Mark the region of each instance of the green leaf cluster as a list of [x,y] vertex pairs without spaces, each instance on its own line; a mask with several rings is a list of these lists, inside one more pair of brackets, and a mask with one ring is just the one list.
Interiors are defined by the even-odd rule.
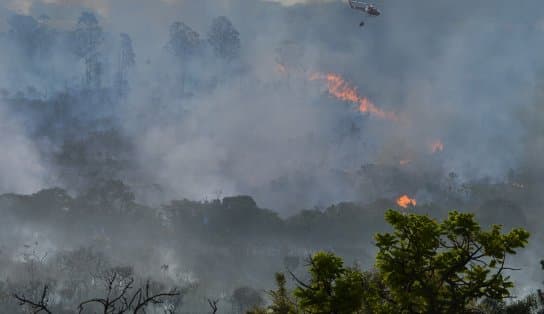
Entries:
[[[472,313],[481,311],[480,301],[485,299],[500,302],[509,297],[513,283],[506,273],[511,270],[506,263],[506,257],[527,245],[530,233],[520,228],[503,234],[501,226],[495,225],[488,230],[483,230],[472,214],[452,211],[444,221],[440,222],[426,215],[408,214],[388,209],[384,218],[393,228],[393,232],[376,234],[375,239],[378,250],[374,270],[362,271],[356,267],[345,267],[343,259],[330,252],[318,252],[309,258],[309,282],[304,282],[291,274],[297,285],[290,296],[287,290],[284,274],[276,274],[277,290],[271,292],[272,305],[262,311],[281,314],[302,313],[323,314],[382,313]],[[512,307],[530,307],[533,303],[521,302]]]
[[443,222],[439,222],[425,215],[409,214],[388,210],[385,217],[395,230],[391,233],[376,234],[376,244],[379,250],[376,259],[376,266],[390,292],[393,301],[404,313],[466,313],[472,305],[481,298],[503,299],[509,297],[513,283],[504,271],[513,270],[506,266],[506,257],[510,254],[515,254],[517,249],[525,247],[530,234],[522,229],[514,229],[507,233],[502,233],[501,226],[495,225],[489,230],[482,230],[472,214],[452,211]]

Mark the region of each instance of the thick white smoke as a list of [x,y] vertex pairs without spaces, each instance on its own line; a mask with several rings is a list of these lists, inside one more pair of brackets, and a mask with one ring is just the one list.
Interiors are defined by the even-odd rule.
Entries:
[[32,193],[46,187],[48,172],[46,167],[41,158],[38,150],[33,141],[26,136],[24,128],[20,124],[13,115],[9,114],[5,107],[0,104],[0,147],[2,148],[0,154],[0,193]]

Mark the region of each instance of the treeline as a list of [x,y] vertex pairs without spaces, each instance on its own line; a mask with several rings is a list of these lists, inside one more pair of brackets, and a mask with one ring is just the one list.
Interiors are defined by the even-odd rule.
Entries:
[[[123,228],[133,226],[135,230],[145,225],[145,230],[161,230],[165,232],[181,232],[203,240],[219,243],[232,243],[232,241],[251,238],[258,239],[283,237],[296,238],[303,242],[320,243],[320,247],[342,243],[363,243],[356,239],[366,238],[370,239],[374,233],[383,230],[386,226],[382,218],[384,208],[396,208],[395,198],[387,199],[382,198],[368,204],[349,202],[344,202],[322,208],[292,210],[297,213],[288,217],[280,217],[277,212],[271,209],[260,208],[250,196],[237,196],[205,201],[175,200],[158,207],[144,205],[136,201],[136,197],[131,187],[119,180],[106,179],[94,181],[83,191],[75,196],[60,188],[46,189],[31,195],[7,194],[0,196],[0,209],[5,216],[29,223],[44,225],[75,226],[78,232],[83,231],[88,235],[93,235],[98,227],[109,232]],[[470,200],[458,200],[452,193],[445,201],[447,207],[477,207],[474,211],[483,224],[506,223],[510,227],[528,224],[523,211],[514,201],[523,196],[524,190],[513,195],[511,191],[518,191],[507,184],[475,184],[471,187],[478,190]],[[410,208],[410,212],[431,213],[437,217],[445,217],[449,211],[438,203],[429,202]],[[62,164],[81,163],[89,163],[78,159],[78,155],[68,154],[59,157]],[[95,158],[91,150],[84,150],[79,153],[86,159]],[[106,162],[107,157],[100,157]],[[110,145],[116,146],[115,141]]]
[[[3,239],[0,253],[1,303],[13,313],[19,308],[12,294],[16,292],[19,297],[39,302],[46,285],[50,308],[56,313],[70,313],[83,301],[103,296],[105,275],[121,267],[130,275],[117,276],[134,282],[126,293],[134,293],[149,280],[157,293],[176,289],[182,293],[185,309],[208,312],[206,299],[220,299],[221,306],[235,312],[249,310],[254,304],[265,304],[262,289],[272,287],[265,280],[283,267],[288,267],[294,271],[302,269],[305,256],[322,248],[332,250],[351,260],[369,259],[372,253],[366,251],[371,233],[380,227],[372,220],[381,215],[378,210],[352,203],[342,203],[326,209],[307,210],[288,218],[282,218],[274,211],[259,207],[251,197],[239,196],[207,201],[178,200],[159,207],[146,206],[136,202],[134,194],[128,186],[116,179],[97,182],[79,195],[71,195],[65,190],[58,188],[43,190],[31,195],[7,194],[0,196],[0,235]],[[389,205],[393,202],[381,201]]]
[[[87,96],[101,96],[103,100],[126,96],[130,88],[131,75],[137,63],[137,53],[131,37],[128,33],[112,34],[103,28],[99,17],[92,12],[84,11],[71,26],[65,21],[55,21],[46,15],[34,16],[14,14],[7,21],[7,32],[0,34],[0,40],[5,46],[7,55],[12,55],[14,61],[9,64],[5,70],[6,74],[14,78],[18,94],[13,94],[7,89],[2,90],[3,97],[8,95],[19,98],[24,96],[36,99],[44,99],[49,97],[51,93],[79,90],[87,91]],[[185,84],[190,77],[189,69],[198,57],[218,60],[217,66],[222,62],[228,64],[239,58],[241,53],[240,34],[228,18],[220,16],[212,20],[206,35],[202,36],[187,25],[179,21],[172,22],[170,27],[165,29],[169,36],[168,41],[161,47],[156,47],[157,57],[164,53],[170,63],[163,69],[176,69],[178,73],[183,73],[176,82]],[[150,64],[152,60],[139,60],[143,64]]]
[[[511,266],[505,258],[526,245],[528,234],[519,228],[507,233],[490,225],[511,209],[511,202],[494,200],[496,192],[504,196],[499,185],[475,185],[487,198],[470,201],[487,205],[476,209],[478,220],[472,214],[448,212],[445,207],[430,203],[406,209],[401,212],[389,211],[383,221],[383,208],[396,208],[394,200],[382,199],[369,204],[341,203],[324,208],[302,210],[290,217],[281,217],[273,210],[262,208],[249,196],[228,197],[206,201],[175,200],[161,206],[150,206],[139,203],[130,187],[118,180],[96,181],[81,194],[73,195],[60,188],[43,190],[31,195],[7,194],[0,196],[0,235],[3,239],[0,253],[2,302],[13,314],[22,309],[13,294],[27,301],[47,303],[54,313],[73,313],[79,303],[104,296],[108,276],[122,270],[125,275],[115,275],[119,288],[130,282],[130,288],[116,292],[132,296],[144,290],[149,280],[152,295],[173,291],[181,293],[174,298],[161,298],[158,307],[165,306],[181,311],[213,311],[239,313],[250,311],[269,311],[289,305],[288,311],[300,313],[386,313],[390,311],[410,313],[459,313],[479,310],[485,313],[531,313],[539,309],[540,299],[537,293],[515,302],[509,297],[526,297],[512,294]],[[263,292],[272,289],[274,273],[284,270],[284,287],[279,287],[269,296]],[[508,230],[517,224],[524,226],[524,218],[508,221]],[[283,290],[285,300],[278,303],[275,297]],[[448,308],[447,304],[461,304],[462,308]],[[427,214],[446,220],[440,222],[430,218]],[[525,312],[515,312],[520,308],[529,309]],[[46,290],[48,297],[40,300]],[[392,227],[392,233],[382,233]],[[327,285],[327,291],[318,290]]]
[[[514,313],[518,314],[543,313],[544,299],[540,290],[513,302],[511,272],[518,270],[508,262],[509,257],[528,245],[529,233],[520,227],[504,233],[498,224],[483,229],[472,214],[453,211],[442,222],[425,215],[388,210],[384,217],[392,228],[391,232],[376,233],[375,238],[377,252],[373,267],[364,271],[359,265],[347,266],[343,259],[334,253],[322,251],[312,254],[307,260],[307,273],[297,274],[289,265],[285,265],[286,273],[276,273],[276,289],[270,291],[266,300],[259,291],[246,287],[235,289],[230,298],[206,298],[212,313],[219,312],[220,306],[230,302],[232,311],[240,313],[335,313],[339,314],[360,313]],[[47,263],[50,273],[40,281],[36,278],[27,285],[4,284],[3,289],[13,289],[11,296],[22,308],[38,313],[71,313],[70,306],[77,306],[79,313],[98,311],[106,313],[144,313],[148,310],[170,313],[183,313],[183,298],[195,287],[195,283],[182,282],[180,278],[155,282],[136,275],[131,267],[111,267],[105,257],[88,250],[80,250],[74,253],[55,255],[55,263]],[[223,200],[225,208],[253,206],[249,198]],[[37,257],[27,256],[25,267],[34,277],[37,273],[36,263],[41,261]],[[62,282],[54,279],[54,272],[71,272]],[[89,293],[102,293],[103,297],[90,297]],[[65,265],[64,269],[54,269],[53,265]],[[168,265],[162,265],[161,270],[168,271]],[[288,280],[295,285],[292,289],[288,284]]]
[[57,188],[43,190],[31,195],[7,194],[0,196],[0,210],[4,216],[32,226],[50,226],[67,233],[73,232],[75,236],[83,234],[90,238],[104,234],[110,236],[128,234],[142,230],[155,234],[171,234],[177,237],[187,237],[210,244],[229,246],[233,243],[258,243],[279,244],[284,240],[309,247],[341,247],[348,244],[355,248],[366,246],[364,240],[353,240],[355,235],[360,239],[367,238],[384,227],[384,223],[375,223],[381,220],[382,212],[378,209],[396,206],[392,200],[380,200],[368,205],[347,202],[334,205],[323,209],[319,208],[303,210],[292,216],[285,218],[280,217],[276,211],[259,207],[250,196],[227,197],[208,201],[175,200],[159,207],[150,207],[136,202],[134,192],[120,180],[107,180],[96,183],[79,195],[73,196],[63,189]]

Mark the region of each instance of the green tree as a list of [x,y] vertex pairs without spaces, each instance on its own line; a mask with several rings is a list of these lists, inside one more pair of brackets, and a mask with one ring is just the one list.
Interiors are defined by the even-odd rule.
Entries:
[[513,269],[506,266],[506,257],[527,244],[529,233],[522,229],[514,229],[508,233],[503,233],[500,226],[495,225],[489,230],[483,230],[472,215],[454,211],[441,223],[425,215],[406,214],[391,210],[386,212],[386,220],[395,230],[391,233],[376,234],[376,243],[378,250],[375,270],[362,271],[355,267],[345,267],[342,258],[328,252],[320,252],[310,257],[308,284],[291,274],[297,285],[290,298],[285,287],[285,277],[279,273],[276,278],[278,289],[271,293],[273,304],[266,309],[257,309],[252,313],[280,313],[339,314],[366,313],[372,314],[411,313],[491,313],[495,314],[522,313],[532,313],[538,306],[535,295],[508,304],[504,301],[509,296],[513,283],[505,272]]
[[523,248],[527,243],[530,234],[522,229],[515,229],[503,235],[501,226],[493,225],[490,230],[482,230],[472,214],[451,212],[443,222],[438,222],[425,215],[407,214],[389,210],[385,217],[395,230],[391,233],[376,234],[376,244],[379,251],[376,258],[376,266],[387,289],[390,301],[385,304],[395,303],[401,313],[464,313],[481,298],[487,297],[498,300],[504,299],[510,295],[509,290],[514,284],[504,272],[511,269],[505,265],[507,254],[515,254],[517,248]]
[[355,313],[360,311],[363,305],[364,283],[364,276],[360,269],[345,267],[342,259],[332,253],[324,252],[319,252],[310,257],[310,282],[306,284],[295,278],[298,284],[294,291],[294,296],[298,299],[300,308],[305,313],[313,313],[318,314],[333,313],[337,314],[344,313]]
[[297,309],[296,304],[292,299],[290,295],[291,292],[287,289],[286,284],[286,279],[284,273],[276,273],[275,277],[277,289],[269,292],[269,296],[271,297],[271,305],[264,307],[255,307],[246,313],[251,314],[262,314],[266,313],[277,314],[294,314],[298,313]]
[[270,295],[272,299],[272,305],[269,306],[270,313],[277,314],[287,314],[296,313],[294,302],[290,299],[289,292],[286,286],[286,279],[284,273],[278,273],[275,275],[277,290],[270,291]]

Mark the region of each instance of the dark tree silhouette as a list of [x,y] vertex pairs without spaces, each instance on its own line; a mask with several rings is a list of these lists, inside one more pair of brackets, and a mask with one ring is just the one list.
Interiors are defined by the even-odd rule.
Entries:
[[43,313],[41,312],[51,314],[52,312],[48,309],[49,301],[49,295],[48,286],[44,285],[41,295],[40,299],[38,301],[34,301],[28,298],[24,295],[13,294],[13,296],[19,303],[19,305],[30,308],[34,314]]
[[133,289],[134,277],[128,277],[116,269],[110,271],[103,277],[106,284],[106,294],[104,297],[91,299],[81,302],[78,307],[79,313],[84,313],[84,309],[88,306],[93,304],[101,307],[104,314],[113,313],[119,314],[128,313],[145,313],[145,308],[151,305],[163,304],[169,298],[178,297],[181,293],[177,289],[173,289],[167,292],[154,292],[152,288],[149,279],[144,286],[135,290]]
[[211,300],[213,299],[208,299],[207,301],[209,305],[212,310],[212,314],[216,314],[218,310],[218,306],[219,300],[217,299]]
[[201,43],[200,39],[200,35],[195,31],[184,23],[180,22],[175,22],[170,26],[169,33],[169,40],[166,47],[173,55],[181,59],[188,57],[197,53],[199,47]]
[[90,12],[83,12],[80,16],[77,23],[77,27],[74,32],[75,50],[75,54],[80,58],[84,60],[85,66],[85,83],[87,87],[100,87],[100,80],[102,72],[102,66],[100,62],[100,46],[104,40],[104,36],[103,31],[99,24],[98,20],[94,14]]
[[135,65],[135,60],[136,56],[133,47],[131,38],[128,34],[122,33],[120,36],[120,45],[118,57],[118,67],[115,79],[115,86],[120,96],[125,96],[129,90],[128,75],[129,70]]
[[181,93],[185,94],[186,68],[189,58],[197,54],[201,47],[200,35],[187,25],[181,22],[175,22],[170,26],[169,33],[169,40],[165,48],[178,60],[181,67],[182,74],[181,81]]
[[239,57],[241,45],[240,40],[240,34],[234,27],[231,21],[227,18],[222,16],[216,18],[212,21],[212,25],[208,34],[208,42],[212,47],[216,56],[229,61]]

